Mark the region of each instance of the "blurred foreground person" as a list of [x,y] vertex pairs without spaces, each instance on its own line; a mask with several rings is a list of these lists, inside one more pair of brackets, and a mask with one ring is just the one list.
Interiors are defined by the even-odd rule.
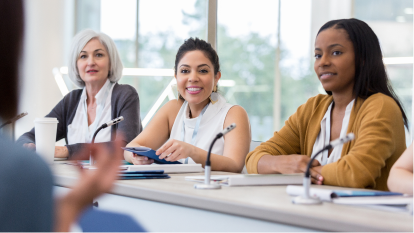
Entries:
[[[119,164],[115,161],[122,161],[122,152],[114,155],[108,153],[107,148],[95,147],[86,148],[79,154],[88,154],[91,150],[96,156],[98,171],[81,171],[78,184],[65,196],[55,201],[52,195],[52,176],[49,168],[39,156],[15,145],[7,139],[0,135],[0,231],[16,231],[20,232],[37,231],[48,232],[54,230],[68,232],[71,225],[85,208],[92,203],[92,199],[105,192],[109,191],[117,175]],[[0,118],[5,121],[16,115],[18,99],[18,76],[19,60],[21,53],[24,24],[23,4],[21,0],[1,0],[0,5],[0,76],[2,83],[0,87]],[[119,147],[121,143],[115,142],[115,146]]]

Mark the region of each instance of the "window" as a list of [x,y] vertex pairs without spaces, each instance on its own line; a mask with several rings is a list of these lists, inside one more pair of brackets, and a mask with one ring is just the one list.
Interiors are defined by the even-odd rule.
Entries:
[[[319,28],[329,20],[354,17],[366,21],[379,37],[388,73],[396,92],[403,104],[411,123],[412,119],[413,53],[413,4],[411,0],[334,0],[330,1],[314,0],[279,0],[217,0],[217,16],[216,45],[220,59],[223,82],[219,83],[219,92],[231,103],[240,105],[246,109],[251,122],[253,140],[266,140],[272,136],[274,131],[280,129],[291,114],[309,98],[319,93],[325,93],[313,70],[313,49],[315,36]],[[101,0],[77,0],[76,31],[87,28],[103,31],[113,38],[120,52],[125,68],[162,69],[145,75],[125,75],[120,82],[129,84],[135,87],[140,95],[142,120],[158,101],[159,106],[169,99],[163,98],[171,82],[176,51],[186,38],[193,37],[207,39],[207,12],[209,0],[125,0],[121,1]]]
[[[411,135],[413,130],[412,104],[413,94],[413,37],[413,1],[409,0],[395,0],[391,1],[381,0],[355,0],[355,17],[365,21],[374,31],[379,38],[384,58],[389,59],[386,66],[388,75],[392,83],[394,90],[402,103],[409,120]],[[407,142],[411,143],[411,139],[407,137]],[[396,60],[395,64],[392,63]]]
[[[173,77],[172,71],[175,59],[175,55],[180,45],[189,37],[198,37],[206,40],[206,0],[177,0],[173,1],[167,0],[125,0],[121,1],[101,0],[77,0],[78,8],[78,14],[77,31],[88,28],[104,32],[114,39],[125,68],[145,68],[146,74],[134,75],[135,71],[130,75],[126,75],[120,80],[120,84],[130,84],[136,88],[140,97],[141,118],[144,119],[158,99],[162,99],[158,106],[169,100],[159,97],[170,83]],[[96,18],[100,19],[97,25]]]

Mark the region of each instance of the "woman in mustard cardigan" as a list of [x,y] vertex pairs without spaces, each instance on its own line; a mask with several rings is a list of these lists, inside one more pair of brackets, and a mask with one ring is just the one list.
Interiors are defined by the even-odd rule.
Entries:
[[279,131],[275,132],[273,137],[259,146],[246,157],[246,165],[249,173],[300,173],[305,171],[311,155],[330,142],[351,132],[355,134],[355,140],[318,155],[312,164],[311,173],[312,183],[357,188],[369,188],[381,190],[387,190],[387,180],[391,167],[406,148],[404,126],[408,124],[407,118],[400,102],[394,92],[388,79],[382,59],[382,54],[377,36],[365,22],[355,19],[344,19],[327,22],[319,31],[315,43],[315,57],[314,70],[328,95],[318,95],[311,98],[296,111],[286,122],[284,127]]

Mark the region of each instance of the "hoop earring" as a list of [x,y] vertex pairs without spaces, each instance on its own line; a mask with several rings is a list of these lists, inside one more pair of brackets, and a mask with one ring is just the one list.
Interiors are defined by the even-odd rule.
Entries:
[[216,104],[214,103],[218,102],[219,94],[217,92],[217,87],[216,85],[213,89],[213,91],[209,97],[210,100],[212,104]]

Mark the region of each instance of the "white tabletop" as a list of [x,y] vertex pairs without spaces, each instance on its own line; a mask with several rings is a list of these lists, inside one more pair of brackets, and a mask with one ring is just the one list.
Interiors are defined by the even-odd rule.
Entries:
[[[335,231],[413,231],[413,216],[407,213],[385,211],[368,208],[334,204],[325,202],[320,205],[309,206],[292,204],[290,196],[286,192],[286,186],[261,186],[227,187],[217,190],[200,190],[192,188],[195,183],[183,180],[185,176],[202,175],[198,173],[189,173],[185,174],[171,174],[171,179],[143,180],[120,180],[116,182],[111,193],[131,197],[172,204],[207,210],[246,217],[318,230]],[[61,164],[54,164],[52,168],[56,186],[70,187],[76,182],[78,175],[77,167]],[[214,175],[229,174],[222,172],[213,172]],[[329,188],[339,189],[337,186]]]

